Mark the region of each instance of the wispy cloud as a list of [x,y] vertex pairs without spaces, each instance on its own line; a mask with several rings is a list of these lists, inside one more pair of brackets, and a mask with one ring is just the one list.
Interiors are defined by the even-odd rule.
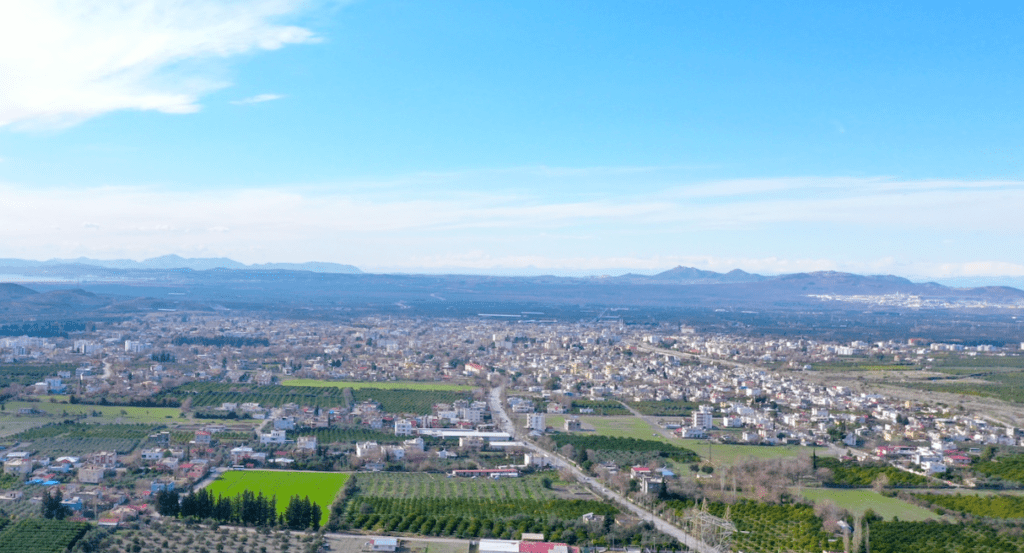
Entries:
[[248,105],[266,102],[280,99],[284,97],[283,95],[275,94],[260,94],[254,96],[238,100],[232,101],[229,103],[236,105]]
[[0,5],[0,82],[0,126],[13,125],[32,128],[69,126],[104,113],[120,110],[152,110],[167,113],[191,113],[199,110],[199,97],[228,84],[210,62],[256,51],[278,49],[290,44],[310,43],[318,40],[311,30],[277,22],[305,7],[303,0],[182,0],[178,1],[144,0],[107,1],[103,0],[36,0],[29,2],[6,2]]

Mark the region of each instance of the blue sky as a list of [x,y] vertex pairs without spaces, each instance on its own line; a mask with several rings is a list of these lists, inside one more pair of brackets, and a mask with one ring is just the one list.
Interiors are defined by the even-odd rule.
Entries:
[[1024,97],[1024,6],[1016,2],[871,4],[829,2],[711,3],[622,1],[552,2],[196,0],[180,2],[36,2],[0,8],[0,199],[7,208],[0,234],[0,257],[144,258],[173,253],[189,257],[227,256],[244,262],[317,261],[352,263],[366,270],[589,273],[663,270],[679,264],[717,270],[738,268],[765,273],[828,269],[922,277],[1023,276],[1020,206],[1024,204],[1024,126],[1019,99]]

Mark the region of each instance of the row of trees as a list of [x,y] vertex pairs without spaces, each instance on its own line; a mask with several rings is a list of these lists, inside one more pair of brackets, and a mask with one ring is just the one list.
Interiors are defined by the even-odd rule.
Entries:
[[164,516],[177,516],[182,518],[205,519],[210,518],[222,523],[230,523],[264,527],[276,524],[295,530],[311,529],[315,531],[319,530],[322,516],[322,508],[307,497],[301,498],[297,495],[290,498],[287,509],[282,513],[277,513],[277,496],[266,497],[261,493],[255,494],[249,489],[234,497],[215,496],[207,488],[189,493],[183,497],[177,491],[160,491],[156,497],[157,511]]

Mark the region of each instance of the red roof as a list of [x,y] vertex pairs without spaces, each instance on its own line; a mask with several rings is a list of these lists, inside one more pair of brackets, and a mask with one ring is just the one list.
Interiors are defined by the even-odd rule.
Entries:
[[519,553],[549,553],[555,546],[563,546],[567,547],[567,544],[563,543],[545,542],[538,542],[522,541],[519,545]]

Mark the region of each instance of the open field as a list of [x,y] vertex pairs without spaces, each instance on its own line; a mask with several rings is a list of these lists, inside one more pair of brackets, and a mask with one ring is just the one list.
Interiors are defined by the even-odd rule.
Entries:
[[[660,435],[644,420],[632,415],[620,416],[570,415],[580,419],[583,434],[592,433],[603,436],[620,437],[659,441],[664,443],[683,444],[683,440],[670,440]],[[560,431],[565,427],[563,425],[567,415],[545,415],[545,421],[548,426]],[[526,415],[516,415],[519,426],[525,426],[527,420]]]
[[[1024,426],[1024,411],[1020,404],[996,398],[1000,387],[994,383],[989,383],[974,379],[977,384],[968,384],[961,382],[961,386],[980,386],[976,394],[967,394],[953,386],[958,381],[949,381],[945,384],[927,378],[948,377],[937,368],[931,371],[863,371],[835,372],[793,371],[794,374],[807,381],[827,386],[841,385],[846,386],[856,393],[879,393],[899,399],[914,402],[941,403],[954,406],[963,405],[965,410],[984,413],[1011,426]],[[1009,387],[1005,392],[1012,397],[1018,388]],[[1001,372],[1010,376],[1024,374],[1020,372]],[[956,369],[942,368],[942,372]]]
[[[719,444],[712,444],[710,448],[710,459],[716,466],[730,466],[747,457],[753,457],[757,459],[773,459],[791,457],[811,457],[813,452],[817,453],[819,457],[832,455],[827,449],[796,446],[770,446]],[[704,458],[708,457],[709,453],[708,442],[704,440],[682,440],[682,445],[694,450]]]
[[10,436],[31,428],[41,426],[53,421],[47,417],[36,417],[24,416],[9,415],[5,416],[0,416],[0,438]]
[[871,509],[880,516],[887,520],[892,520],[896,516],[902,521],[921,521],[930,519],[937,520],[942,518],[934,512],[919,506],[894,498],[886,497],[871,490],[842,490],[826,488],[818,488],[799,490],[802,496],[817,503],[826,500],[830,500],[838,506],[861,516],[867,509]]
[[278,496],[276,505],[278,513],[284,513],[288,505],[288,499],[296,494],[302,497],[308,496],[312,502],[320,505],[323,513],[321,521],[322,526],[327,522],[331,506],[338,492],[351,475],[345,473],[299,472],[276,471],[230,471],[223,474],[207,487],[213,494],[233,497],[247,490],[257,494],[262,493],[265,497]]
[[[155,407],[107,406],[79,404],[38,402],[7,401],[4,407],[9,411],[17,412],[18,408],[33,408],[57,417],[73,417],[77,415],[87,415],[90,422],[105,423],[128,423],[167,424],[179,419],[180,412],[179,408]],[[103,413],[99,418],[91,415],[95,412]]]
[[622,437],[658,441],[680,445],[682,440],[671,441],[657,433],[647,422],[640,418],[631,415],[629,416],[607,416],[603,417],[591,416],[583,416],[579,417],[585,428],[593,428],[596,433],[603,436]]
[[287,386],[318,387],[348,388],[357,389],[367,388],[391,390],[398,389],[434,391],[472,391],[476,387],[468,385],[464,385],[441,382],[424,382],[408,381],[386,382],[346,381],[326,381],[311,379],[292,379],[283,381],[280,385]]

